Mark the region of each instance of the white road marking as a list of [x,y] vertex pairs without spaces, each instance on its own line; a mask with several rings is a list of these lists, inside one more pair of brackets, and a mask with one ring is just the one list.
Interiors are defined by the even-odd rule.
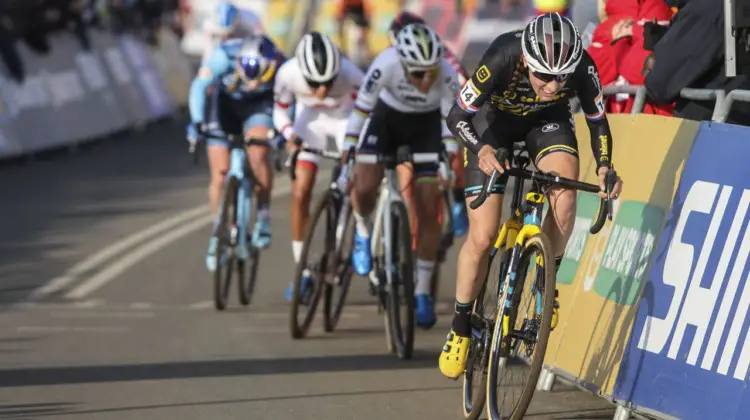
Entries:
[[15,328],[17,332],[23,332],[27,333],[31,332],[36,333],[112,333],[124,333],[128,331],[128,328],[120,327],[77,327],[55,326],[20,326]]
[[209,300],[207,301],[203,301],[194,303],[190,305],[190,309],[197,310],[204,310],[209,309],[214,307],[214,302]]
[[[265,312],[267,313],[259,312],[253,312],[252,316],[255,318],[264,319],[289,319],[289,313],[273,313]],[[343,312],[340,316],[341,320],[346,318],[351,319],[357,319],[361,318],[361,315],[356,313],[351,313]]]
[[98,319],[102,318],[150,318],[155,316],[155,312],[136,311],[138,312],[112,312],[96,311],[86,312],[77,311],[73,312],[52,312],[48,315],[52,318],[58,318],[63,319],[68,318],[94,318]]
[[101,306],[105,303],[104,300],[98,299],[90,299],[90,300],[79,302],[73,303],[71,306],[75,308],[83,309],[87,309],[94,308],[100,306]]
[[149,309],[153,308],[154,305],[152,303],[144,302],[137,302],[130,304],[129,308],[141,310],[142,309]]
[[[192,221],[169,231],[165,234],[145,243],[125,254],[107,266],[104,270],[85,280],[64,296],[69,299],[81,299],[113,280],[128,269],[150,256],[182,238],[204,227],[212,222],[210,215],[204,215]],[[289,182],[275,186],[272,196],[275,197],[287,194],[291,191],[291,184]]]
[[146,240],[151,237],[159,234],[196,217],[205,215],[208,207],[204,204],[178,214],[162,221],[124,238],[108,246],[96,253],[76,264],[62,275],[53,279],[43,286],[37,289],[30,295],[30,300],[39,299],[50,295],[60,291],[78,280],[88,272],[122,253],[126,250]]

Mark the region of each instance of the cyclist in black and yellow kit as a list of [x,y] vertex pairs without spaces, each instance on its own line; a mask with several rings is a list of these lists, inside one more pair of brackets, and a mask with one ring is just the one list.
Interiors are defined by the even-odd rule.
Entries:
[[[580,175],[577,143],[569,100],[578,95],[590,130],[592,148],[602,189],[606,173],[612,169],[612,139],[605,112],[601,85],[596,66],[584,49],[577,29],[570,20],[556,13],[548,13],[534,18],[525,28],[498,36],[485,53],[472,77],[464,84],[448,117],[448,126],[465,144],[465,195],[468,201],[479,192],[486,177],[496,170],[501,173],[510,166],[507,159],[497,159],[495,154],[508,156],[513,143],[525,142],[531,158],[539,170],[574,179]],[[498,231],[504,191],[508,175],[500,177],[491,190],[493,194],[477,210],[469,210],[469,235],[459,254],[455,310],[452,330],[441,354],[439,364],[443,375],[457,379],[464,371],[471,334],[470,319],[473,302],[485,277],[487,252]],[[555,189],[549,192],[550,209],[543,223],[543,231],[550,238],[558,269],[575,221],[576,194],[573,190]],[[471,120],[482,105],[487,107],[488,129],[480,136]],[[616,198],[623,186],[619,178],[611,197]]]

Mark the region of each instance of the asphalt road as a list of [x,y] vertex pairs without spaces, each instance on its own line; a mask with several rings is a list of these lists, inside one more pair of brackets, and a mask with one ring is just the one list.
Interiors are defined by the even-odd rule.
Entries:
[[[318,320],[308,340],[292,341],[288,332],[288,308],[282,294],[292,274],[288,224],[288,179],[278,177],[278,195],[273,202],[274,244],[263,256],[255,301],[249,308],[234,307],[222,314],[212,308],[210,278],[203,265],[209,229],[206,207],[207,170],[205,164],[191,166],[182,137],[183,121],[174,121],[100,143],[76,152],[0,169],[0,419],[276,419],[461,419],[459,383],[442,378],[437,368],[437,356],[449,327],[455,265],[455,248],[445,266],[438,325],[430,331],[418,331],[414,360],[401,361],[386,352],[382,320],[366,291],[364,278],[355,285],[338,331],[325,334]],[[602,399],[560,384],[553,392],[536,394],[528,419],[610,419],[614,409]]]

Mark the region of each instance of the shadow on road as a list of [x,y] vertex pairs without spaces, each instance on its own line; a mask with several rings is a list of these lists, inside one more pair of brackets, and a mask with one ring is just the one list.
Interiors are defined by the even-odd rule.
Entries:
[[[124,215],[145,220],[150,216],[173,209],[175,204],[171,199],[180,186],[194,186],[202,191],[207,174],[206,165],[193,166],[187,153],[182,120],[174,120],[148,127],[144,131],[125,134],[86,147],[72,154],[59,153],[30,162],[0,165],[0,199],[3,217],[0,221],[0,306],[22,300],[34,289],[54,277],[62,274],[80,258],[81,248],[93,249],[102,243],[88,243],[81,234],[98,239],[115,239],[122,234],[122,226],[118,226],[118,217]],[[78,255],[72,251],[78,245]]]
[[436,369],[438,353],[415,351],[412,360],[402,361],[394,355],[355,355],[276,359],[202,361],[93,366],[8,369],[0,370],[0,388],[15,387],[134,381],[145,380],[159,380],[260,375],[270,375],[324,372],[391,370]]

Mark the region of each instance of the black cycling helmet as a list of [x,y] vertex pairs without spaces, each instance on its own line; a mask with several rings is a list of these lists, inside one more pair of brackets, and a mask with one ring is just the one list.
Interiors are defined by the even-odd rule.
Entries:
[[413,13],[407,11],[403,11],[397,15],[392,22],[389,28],[388,33],[389,38],[392,45],[395,45],[397,36],[401,29],[408,25],[415,23],[426,24],[425,20],[419,16]]

